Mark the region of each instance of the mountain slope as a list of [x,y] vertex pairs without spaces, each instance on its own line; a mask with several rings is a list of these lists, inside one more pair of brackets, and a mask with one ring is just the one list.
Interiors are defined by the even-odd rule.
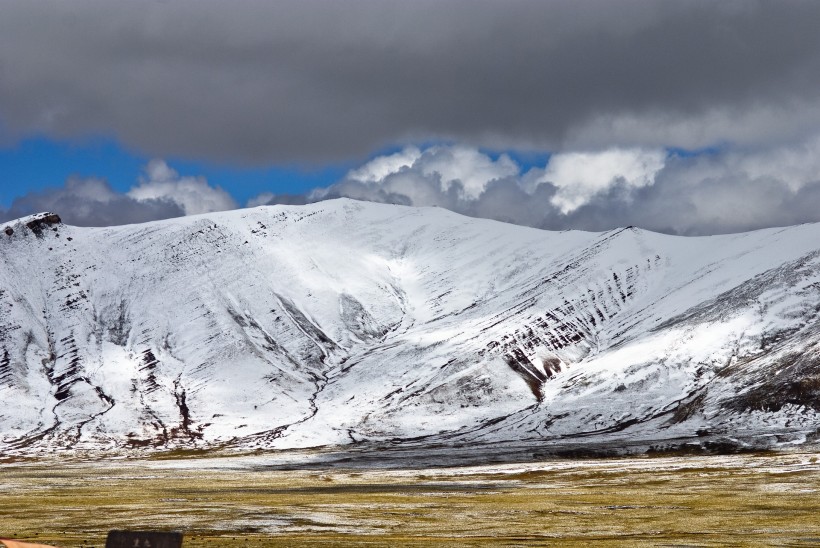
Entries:
[[601,233],[550,232],[459,216],[448,211],[337,200],[299,207],[275,206],[110,228],[80,228],[63,225],[56,216],[40,215],[9,223],[0,234],[0,429],[0,452],[35,452],[59,448],[112,450],[133,447],[296,447],[424,437],[424,442],[584,441],[619,446],[636,442],[652,444],[694,439],[770,445],[815,440],[820,424],[820,224],[723,236],[684,239],[630,228]]

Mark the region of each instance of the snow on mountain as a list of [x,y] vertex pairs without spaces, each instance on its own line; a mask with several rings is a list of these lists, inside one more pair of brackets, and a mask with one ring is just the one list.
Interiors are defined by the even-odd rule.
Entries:
[[269,206],[128,226],[88,228],[65,226],[56,215],[41,214],[0,227],[0,453],[56,450],[197,447],[287,448],[411,439],[453,443],[594,441],[614,446],[641,441],[661,447],[676,440],[720,440],[757,446],[817,440],[820,418],[820,224],[691,239],[626,228],[602,233],[545,231],[461,216],[444,210],[335,200],[304,206]]

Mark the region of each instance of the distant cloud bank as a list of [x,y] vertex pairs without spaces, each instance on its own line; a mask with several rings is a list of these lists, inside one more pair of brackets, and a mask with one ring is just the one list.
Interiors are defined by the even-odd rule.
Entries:
[[[524,169],[507,154],[491,154],[465,145],[410,146],[392,154],[376,157],[350,172],[336,184],[300,195],[263,193],[247,202],[248,207],[270,204],[301,204],[341,197],[395,204],[444,207],[462,214],[552,230],[603,230],[630,225],[673,234],[696,235],[724,233],[820,221],[820,136],[793,145],[764,150],[744,149],[718,150],[689,156],[660,149],[632,148],[557,153],[543,166]],[[238,208],[239,204],[225,190],[210,185],[203,177],[182,176],[160,159],[149,161],[137,183],[125,193],[115,192],[105,181],[97,179],[70,179],[61,187],[16,198],[9,211],[0,211],[0,221],[46,210],[56,211],[70,224],[93,226],[133,223]]]
[[[397,152],[374,158],[353,170],[335,184],[298,195],[263,193],[247,202],[247,207],[271,204],[303,204],[341,197],[392,204],[443,207],[462,214],[552,230],[579,229],[599,231],[629,225],[672,234],[704,235],[820,221],[820,136],[787,146],[762,150],[733,148],[690,155],[662,149],[624,148],[557,153],[543,166],[524,169],[507,154],[491,154],[466,145],[409,146]],[[178,216],[227,210],[240,207],[228,192],[201,177],[181,176],[161,159],[149,161],[135,186],[121,194],[100,179],[70,179],[61,187],[17,198],[8,211],[0,212],[0,220],[19,217],[43,210],[55,210],[69,223],[93,226],[132,223]]]
[[203,177],[182,177],[162,160],[156,159],[148,163],[137,185],[125,193],[116,192],[105,180],[71,178],[61,187],[30,193],[14,200],[8,211],[0,211],[0,221],[13,219],[43,211],[58,212],[66,223],[81,226],[103,226],[136,223],[194,214],[233,209],[239,206],[223,189],[209,185]]
[[820,136],[793,145],[764,150],[746,149],[717,150],[690,156],[661,149],[632,148],[554,154],[545,166],[524,171],[505,154],[494,158],[474,148],[459,146],[436,146],[421,150],[411,146],[397,153],[373,159],[328,188],[317,189],[303,196],[266,194],[255,198],[249,205],[310,202],[339,197],[398,204],[443,207],[463,214],[547,229],[605,230],[620,226],[634,225],[660,232],[687,235],[704,235],[820,221]]

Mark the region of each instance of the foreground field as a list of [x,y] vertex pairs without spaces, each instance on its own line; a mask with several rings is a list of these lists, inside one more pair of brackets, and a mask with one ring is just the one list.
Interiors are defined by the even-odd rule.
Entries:
[[0,465],[0,488],[6,497],[0,507],[0,535],[68,546],[102,546],[109,528],[184,530],[186,547],[215,546],[414,545],[495,545],[626,546],[805,546],[820,545],[820,460],[813,454],[795,454],[609,459],[412,470],[333,469],[322,471],[273,469],[264,456],[177,460],[127,460],[92,462],[7,462]]

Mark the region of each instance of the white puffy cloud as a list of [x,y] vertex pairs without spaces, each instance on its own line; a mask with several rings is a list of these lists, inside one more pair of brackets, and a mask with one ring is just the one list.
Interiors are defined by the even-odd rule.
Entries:
[[348,173],[347,180],[368,184],[382,185],[389,190],[406,190],[411,181],[419,177],[437,181],[442,192],[448,192],[454,185],[458,186],[457,191],[463,199],[473,200],[482,194],[491,181],[519,175],[520,167],[506,155],[502,154],[496,160],[472,147],[454,145],[452,146],[434,146],[422,151],[415,147],[408,147],[397,153],[378,157],[368,162],[363,166]]
[[186,215],[205,213],[234,209],[239,206],[228,193],[220,188],[210,186],[204,177],[181,176],[162,159],[153,159],[148,163],[140,180],[140,184],[129,191],[126,195],[138,201],[159,200],[165,200],[173,202],[180,206]]
[[588,203],[591,197],[600,192],[605,191],[617,182],[630,187],[643,187],[654,183],[656,174],[664,167],[666,153],[662,150],[624,149],[613,149],[599,152],[580,152],[557,154],[551,158],[542,176],[535,181],[540,182],[550,182],[558,189],[552,201],[564,215]]
[[519,166],[506,155],[502,154],[495,160],[474,148],[463,146],[454,146],[450,147],[436,147],[429,149],[417,160],[420,172],[428,177],[436,176],[440,177],[443,190],[447,191],[456,180],[462,184],[464,197],[468,199],[475,199],[484,192],[488,183],[495,180],[517,176],[520,170]]
[[372,183],[381,181],[390,175],[411,167],[421,156],[421,152],[417,147],[409,146],[398,152],[387,155],[379,156],[369,161],[362,166],[349,172],[346,178],[367,183]]

